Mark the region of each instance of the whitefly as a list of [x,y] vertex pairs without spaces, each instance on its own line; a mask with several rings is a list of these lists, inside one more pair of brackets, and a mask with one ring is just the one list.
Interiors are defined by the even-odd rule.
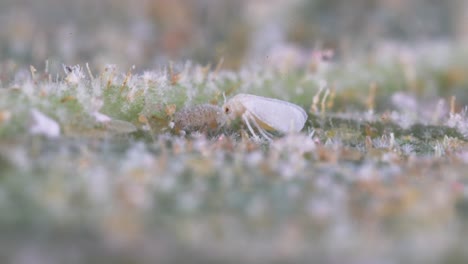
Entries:
[[224,114],[231,120],[238,118],[241,118],[250,132],[254,137],[258,138],[256,131],[266,139],[271,140],[272,136],[269,131],[277,131],[281,133],[299,132],[304,126],[307,119],[307,113],[299,106],[282,100],[247,94],[238,94],[225,102],[222,108]]

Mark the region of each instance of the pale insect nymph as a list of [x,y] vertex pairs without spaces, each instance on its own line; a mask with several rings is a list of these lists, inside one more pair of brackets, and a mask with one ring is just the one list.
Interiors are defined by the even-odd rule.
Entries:
[[224,125],[226,117],[222,112],[221,108],[218,106],[207,104],[203,104],[185,108],[175,113],[173,121],[174,123],[174,130],[177,132],[183,131],[186,132],[203,131],[207,131],[214,130]]
[[251,134],[255,137],[257,137],[254,128],[267,140],[272,140],[272,135],[267,131],[277,131],[282,133],[295,132],[302,130],[307,119],[307,113],[299,106],[282,100],[247,94],[238,94],[224,103],[222,109],[229,119],[232,120],[240,117],[247,127]]

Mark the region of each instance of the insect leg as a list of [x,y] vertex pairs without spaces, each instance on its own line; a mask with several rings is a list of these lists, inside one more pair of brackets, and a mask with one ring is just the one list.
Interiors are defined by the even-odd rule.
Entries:
[[260,126],[252,115],[248,112],[246,112],[247,117],[251,119],[253,124],[262,136],[268,140],[268,141],[272,141],[272,135],[262,128]]
[[249,130],[254,137],[254,138],[258,138],[258,137],[252,128],[251,124],[250,126],[249,118],[247,114],[247,112],[245,112],[242,116],[243,121],[245,122]]

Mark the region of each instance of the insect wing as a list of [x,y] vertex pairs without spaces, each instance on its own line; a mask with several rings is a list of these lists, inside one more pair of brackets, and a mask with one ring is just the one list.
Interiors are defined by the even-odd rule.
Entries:
[[299,132],[303,127],[308,116],[302,108],[294,104],[276,99],[250,95],[245,95],[242,102],[246,109],[258,119],[275,129],[283,133],[292,131]]

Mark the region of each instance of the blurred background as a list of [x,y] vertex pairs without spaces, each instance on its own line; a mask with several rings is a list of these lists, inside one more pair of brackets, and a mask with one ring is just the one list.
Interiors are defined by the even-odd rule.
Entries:
[[98,68],[106,64],[116,64],[123,68],[135,65],[139,70],[160,65],[167,65],[168,61],[182,61],[189,60],[204,64],[216,64],[223,57],[224,67],[235,69],[247,62],[255,62],[267,59],[269,55],[291,49],[307,52],[315,48],[332,48],[339,55],[364,52],[388,40],[410,43],[437,39],[459,42],[468,39],[468,1],[460,0],[447,1],[427,0],[242,0],[235,1],[225,0],[100,0],[1,0],[0,5],[0,60],[13,62],[17,64],[31,64],[37,67],[42,66],[46,60],[69,64],[80,64],[87,63]]

